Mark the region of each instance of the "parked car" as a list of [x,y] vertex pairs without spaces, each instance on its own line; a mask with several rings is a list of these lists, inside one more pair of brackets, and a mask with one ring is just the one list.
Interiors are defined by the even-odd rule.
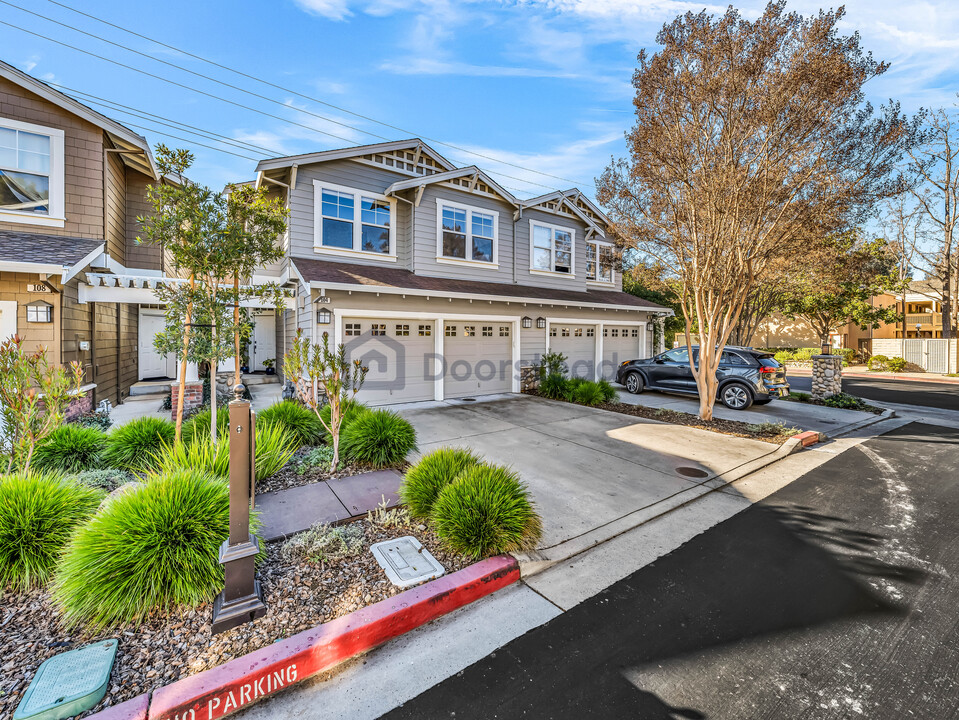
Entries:
[[[766,404],[776,397],[789,395],[789,385],[786,379],[786,369],[772,354],[746,347],[728,346],[723,351],[717,373],[718,384],[717,397],[727,407],[737,410],[746,410],[754,404]],[[630,393],[637,394],[646,389],[695,395],[699,393],[691,371],[687,347],[678,347],[647,359],[640,359],[623,362],[618,369],[616,379]],[[698,366],[698,347],[693,347],[693,361]]]

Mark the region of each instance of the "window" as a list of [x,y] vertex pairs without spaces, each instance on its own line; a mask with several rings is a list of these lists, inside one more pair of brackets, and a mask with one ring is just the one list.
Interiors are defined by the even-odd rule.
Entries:
[[561,332],[561,336],[564,337],[569,337],[570,335],[570,329],[568,328],[562,328]]
[[575,233],[571,229],[547,225],[531,220],[530,225],[530,232],[532,241],[531,258],[531,270],[538,272],[552,272],[573,275],[573,245]]
[[476,337],[476,327],[471,325],[466,325],[463,329],[463,337]]
[[587,328],[586,332],[586,336],[589,337],[594,337],[594,328]]
[[611,337],[615,338],[619,337],[619,329],[617,328],[612,328],[611,331]]
[[574,332],[574,336],[577,337],[582,337],[583,335],[583,328],[575,328]]
[[375,324],[375,323],[371,325],[371,336],[386,336],[386,324]]
[[314,181],[318,218],[315,241],[316,248],[331,252],[360,252],[383,256],[394,257],[393,205],[390,200],[383,196]]
[[457,326],[445,325],[445,337],[456,337],[457,333]]
[[667,360],[671,362],[684,363],[688,364],[689,360],[688,349],[684,347],[676,348],[665,353],[664,353],[663,357]]
[[604,327],[603,332],[603,338],[608,337],[609,329]]
[[636,338],[640,337],[639,336],[639,332],[638,328],[633,328],[631,331],[631,337]]
[[482,331],[482,337],[493,337],[493,326],[483,326]]
[[397,324],[395,327],[395,336],[409,336],[410,332],[408,324]]
[[499,326],[499,337],[510,337],[510,326]]
[[497,262],[496,237],[498,225],[498,213],[462,205],[454,204],[437,199],[438,219],[438,241],[437,256],[440,261],[456,261],[486,263],[494,267]]
[[52,312],[53,306],[41,301],[37,302],[26,306],[26,318],[28,322],[39,323],[52,323]]
[[345,323],[345,336],[359,336],[361,333],[361,325],[358,323]]
[[549,333],[550,337],[556,337],[557,335],[557,331],[555,327],[550,327]]
[[431,336],[431,331],[432,329],[430,325],[419,325],[418,332],[419,337],[427,337]]
[[63,171],[64,137],[63,131],[0,118],[0,220],[30,224],[64,227],[64,175]]
[[593,281],[613,283],[613,249],[611,245],[598,242],[588,242],[587,247],[586,266],[587,280]]

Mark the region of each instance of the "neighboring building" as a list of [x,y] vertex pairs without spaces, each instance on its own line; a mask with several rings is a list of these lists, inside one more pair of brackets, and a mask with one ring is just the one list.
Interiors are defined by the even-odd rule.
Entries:
[[147,212],[146,187],[158,177],[147,140],[127,128],[7,64],[0,61],[0,340],[18,333],[30,349],[45,347],[53,362],[80,361],[95,402],[106,398],[117,404],[137,379],[140,308],[111,302],[84,302],[80,296],[86,270],[122,273],[129,264],[152,276],[162,276],[163,261],[161,249],[136,245],[137,215]]
[[612,378],[617,363],[652,353],[652,319],[667,310],[621,291],[621,277],[603,213],[576,189],[521,201],[476,167],[458,168],[420,140],[413,139],[260,161],[256,180],[284,192],[290,212],[286,263],[271,270],[296,287],[295,307],[282,313],[282,346],[288,348],[298,327],[315,341],[328,332],[333,343],[345,342],[351,357],[360,358],[371,368],[360,397],[370,402],[390,403],[463,397],[520,390],[520,366],[531,364],[548,349],[564,352],[575,375]]

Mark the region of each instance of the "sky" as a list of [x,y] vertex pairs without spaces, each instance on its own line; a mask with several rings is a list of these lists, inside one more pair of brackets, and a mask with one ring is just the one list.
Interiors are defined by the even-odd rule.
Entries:
[[[429,0],[165,0],[161,2],[87,0],[0,0],[0,59],[52,84],[156,142],[192,149],[197,159],[190,177],[213,187],[253,178],[257,159],[420,136],[457,165],[478,165],[522,199],[574,186],[593,196],[595,179],[614,157],[625,156],[624,134],[633,122],[631,77],[640,48],[655,52],[657,30],[680,13],[706,8],[720,14],[726,7],[674,0],[523,0],[502,2]],[[897,98],[909,114],[921,107],[951,107],[959,89],[959,1],[851,0],[842,29],[860,33],[864,47],[893,67],[866,87],[875,105]],[[736,5],[746,17],[757,17],[765,3],[751,1]],[[804,13],[817,12],[823,5],[803,0],[787,7]]]

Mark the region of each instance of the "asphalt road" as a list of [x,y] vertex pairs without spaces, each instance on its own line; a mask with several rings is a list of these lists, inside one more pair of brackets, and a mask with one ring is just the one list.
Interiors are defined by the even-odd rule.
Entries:
[[[880,402],[896,403],[951,410],[959,410],[959,384],[899,381],[900,380],[852,378],[843,378],[843,388],[845,392],[869,400]],[[804,392],[811,392],[811,380],[809,376],[789,375],[788,379],[791,389]]]
[[863,718],[886,720],[959,717],[959,602],[959,529],[955,521],[959,498],[959,431],[912,423],[844,452],[766,499],[715,527],[565,613],[531,631],[384,716],[388,718],[559,718],[752,719]]

